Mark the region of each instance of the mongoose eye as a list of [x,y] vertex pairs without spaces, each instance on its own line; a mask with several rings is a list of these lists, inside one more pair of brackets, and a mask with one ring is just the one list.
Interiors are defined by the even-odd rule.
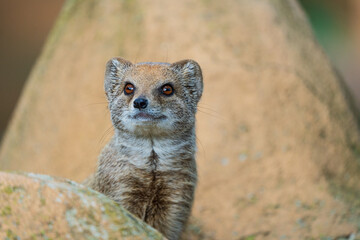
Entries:
[[125,86],[124,91],[125,95],[128,95],[133,93],[135,88],[134,85],[130,84],[132,83],[127,83]]
[[164,95],[169,96],[173,94],[174,90],[172,86],[168,84],[165,85],[161,87],[161,91]]

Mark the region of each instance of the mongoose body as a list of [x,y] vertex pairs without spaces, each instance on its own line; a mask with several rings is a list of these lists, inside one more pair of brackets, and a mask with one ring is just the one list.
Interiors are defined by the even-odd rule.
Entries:
[[197,179],[197,175],[195,159],[196,148],[195,125],[195,115],[198,102],[202,94],[203,86],[201,69],[197,63],[191,60],[185,60],[171,64],[167,63],[143,63],[133,64],[121,58],[113,58],[107,64],[105,76],[105,89],[115,133],[112,139],[105,147],[99,157],[97,172],[87,183],[92,188],[103,193],[119,203],[132,213],[161,232],[166,237],[171,240],[179,239],[191,211]]

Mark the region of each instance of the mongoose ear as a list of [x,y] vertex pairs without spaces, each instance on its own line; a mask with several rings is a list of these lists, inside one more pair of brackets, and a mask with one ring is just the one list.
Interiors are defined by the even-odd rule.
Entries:
[[186,90],[187,89],[188,89],[190,97],[194,100],[195,100],[196,105],[200,99],[202,95],[203,89],[203,81],[202,72],[200,67],[198,63],[192,60],[181,60],[183,61],[176,62],[170,65],[170,68],[174,70],[180,76],[182,83]]
[[132,65],[132,63],[122,58],[118,57],[109,60],[106,65],[105,77],[104,86],[107,97],[109,101],[115,96],[116,96],[119,85],[124,78],[126,72]]

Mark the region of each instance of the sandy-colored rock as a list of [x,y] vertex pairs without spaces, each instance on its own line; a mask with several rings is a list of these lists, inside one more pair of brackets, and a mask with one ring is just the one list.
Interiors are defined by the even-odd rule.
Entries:
[[101,194],[76,183],[65,179],[55,178],[49,176],[29,173],[15,174],[0,172],[0,239],[114,239],[164,239],[158,232],[130,214],[111,200]]
[[[318,239],[329,237],[349,236],[359,230],[358,208],[349,208],[359,202],[360,182],[360,159],[359,121],[340,80],[314,38],[303,12],[295,0],[206,0],[162,1],[158,0],[130,1],[102,0],[72,1],[67,2],[42,54],[29,79],[13,119],[4,139],[0,155],[0,169],[32,171],[65,177],[80,181],[95,170],[97,155],[111,135],[111,126],[103,91],[104,63],[111,57],[119,55],[136,62],[145,61],[175,61],[186,58],[193,58],[202,65],[205,87],[197,118],[199,153],[198,157],[199,181],[193,212],[195,224],[190,225],[189,238],[242,239],[254,236],[258,239]],[[341,195],[337,189],[346,190]]]

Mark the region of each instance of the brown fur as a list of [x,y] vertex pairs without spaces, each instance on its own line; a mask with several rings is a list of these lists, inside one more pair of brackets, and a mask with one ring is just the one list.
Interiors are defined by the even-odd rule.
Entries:
[[[198,102],[202,94],[203,87],[201,70],[198,64],[191,60],[184,60],[173,64],[163,63],[147,63],[133,64],[121,58],[115,58],[108,61],[105,77],[105,91],[108,99],[112,122],[115,128],[115,134],[111,141],[106,145],[99,157],[98,168],[93,178],[89,179],[86,184],[94,189],[107,195],[114,200],[118,202],[135,215],[161,232],[169,239],[179,239],[191,211],[197,179],[195,159],[196,146],[195,129],[195,115]],[[139,110],[133,107],[133,101],[139,97],[146,98],[149,102],[148,107]],[[171,96],[165,96],[160,92],[161,86],[169,82],[173,87],[175,93]],[[134,117],[139,112],[150,114],[155,118],[144,122]],[[125,95],[123,90],[126,83],[132,83],[135,87],[134,93],[130,95]]]

